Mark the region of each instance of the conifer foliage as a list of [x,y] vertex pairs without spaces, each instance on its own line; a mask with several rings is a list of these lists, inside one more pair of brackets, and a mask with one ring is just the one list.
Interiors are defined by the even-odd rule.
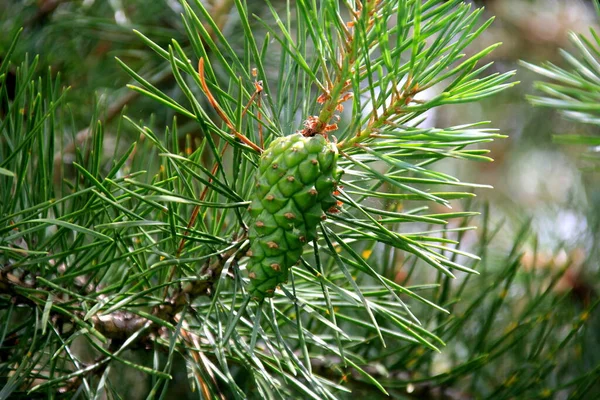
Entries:
[[[58,33],[64,29],[65,14],[78,30],[137,43],[119,51],[114,62],[131,81],[126,92],[109,93],[106,112],[98,105],[90,110],[91,126],[80,126],[80,86],[65,90],[61,76],[52,70],[38,72],[45,58],[19,59],[19,43],[29,40],[30,26],[5,47],[0,68],[0,292],[0,398],[171,398],[184,391],[191,398],[290,398],[339,399],[365,392],[419,398],[536,396],[576,388],[581,394],[593,389],[600,368],[585,371],[547,367],[525,375],[521,356],[527,346],[530,365],[565,358],[585,319],[577,313],[545,318],[565,299],[551,292],[560,275],[527,280],[527,308],[512,293],[521,293],[521,254],[533,235],[525,225],[497,264],[482,262],[500,229],[485,207],[473,205],[473,190],[488,185],[465,182],[443,171],[440,161],[491,162],[484,145],[503,136],[485,122],[467,121],[457,126],[424,126],[428,112],[442,106],[476,102],[513,86],[513,72],[486,73],[490,65],[481,63],[498,45],[471,50],[493,20],[482,20],[483,10],[459,0],[313,0],[252,2],[243,0],[160,2],[166,12],[142,12],[149,2],[138,0],[125,9],[119,2],[65,2],[49,19]],[[483,226],[476,245],[463,243],[476,220]],[[147,18],[132,31],[126,16],[134,8]],[[597,305],[591,296],[581,307],[588,317]],[[519,310],[518,317],[506,324],[506,306]],[[102,76],[105,66],[87,71],[90,76]],[[558,372],[571,380],[554,386]],[[498,382],[499,363],[507,383]],[[569,332],[563,339],[547,332]],[[452,211],[458,201],[467,208]],[[167,19],[176,10],[181,19]]]

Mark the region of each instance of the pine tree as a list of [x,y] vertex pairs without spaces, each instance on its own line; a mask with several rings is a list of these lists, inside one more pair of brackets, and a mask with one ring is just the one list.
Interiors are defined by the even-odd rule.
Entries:
[[[481,121],[465,121],[461,126],[423,127],[428,112],[440,107],[477,101],[514,86],[513,72],[487,74],[482,60],[498,46],[469,51],[493,20],[482,21],[483,11],[457,0],[305,1],[256,4],[240,0],[167,2],[152,6],[140,0],[129,5],[145,17],[131,34],[129,23],[109,24],[102,17],[131,14],[117,2],[90,5],[68,3],[20,22],[26,29],[6,45],[0,70],[0,373],[4,383],[0,397],[169,398],[184,392],[197,398],[344,398],[362,393],[403,398],[540,398],[568,393],[574,399],[597,393],[600,362],[582,350],[592,335],[584,329],[598,302],[593,290],[583,294],[572,308],[573,298],[555,290],[572,259],[553,270],[527,270],[523,254],[536,258],[535,234],[526,223],[506,247],[494,245],[503,224],[495,222],[487,206],[475,203],[473,190],[487,185],[464,182],[438,169],[441,161],[490,162],[483,145],[504,136]],[[100,101],[82,88],[65,89],[49,55],[28,59],[18,44],[34,37],[42,42],[65,29],[72,34],[82,27],[124,43],[112,65],[121,67],[121,75],[103,63],[84,71],[81,56],[96,60],[94,52],[67,52],[65,78],[72,86],[83,75],[99,90],[104,79],[131,77],[127,92],[107,92]],[[5,11],[26,16],[32,6],[11,4]],[[576,348],[587,362],[571,363]],[[86,49],[85,33],[72,39]],[[164,16],[181,12],[180,22]],[[459,200],[467,211],[452,211]],[[91,116],[91,125],[83,130],[83,119]]]

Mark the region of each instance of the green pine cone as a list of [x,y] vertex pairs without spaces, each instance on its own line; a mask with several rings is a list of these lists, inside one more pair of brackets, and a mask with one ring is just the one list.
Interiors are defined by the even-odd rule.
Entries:
[[317,225],[325,216],[324,211],[337,204],[333,195],[340,173],[337,168],[338,151],[335,145],[320,135],[306,137],[298,133],[275,139],[262,155],[256,177],[256,185],[249,210],[252,218],[249,234],[251,245],[248,267],[250,282],[248,290],[254,300],[260,301],[267,297],[272,297],[276,286],[287,281],[289,268],[299,260],[303,250],[303,245],[317,236]]

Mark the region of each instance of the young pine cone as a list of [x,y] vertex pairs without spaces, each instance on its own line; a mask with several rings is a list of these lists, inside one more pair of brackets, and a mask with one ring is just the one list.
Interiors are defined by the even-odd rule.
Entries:
[[248,267],[250,282],[248,291],[255,301],[261,301],[266,297],[272,297],[276,286],[287,282],[289,268],[298,262],[302,254],[304,244],[317,237],[317,227],[320,221],[325,218],[324,212],[337,204],[333,194],[341,173],[337,167],[338,152],[336,146],[321,135],[306,137],[298,133],[289,136],[277,138],[263,153],[256,176],[256,184],[249,210],[252,218],[249,234],[251,245]]

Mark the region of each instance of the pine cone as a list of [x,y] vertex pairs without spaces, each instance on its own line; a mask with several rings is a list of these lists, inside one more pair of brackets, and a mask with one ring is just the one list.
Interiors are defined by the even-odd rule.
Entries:
[[304,244],[317,237],[317,226],[321,220],[325,218],[324,212],[337,204],[333,195],[340,173],[337,168],[338,151],[335,145],[320,135],[306,137],[298,133],[275,139],[262,155],[257,173],[255,190],[249,210],[252,218],[249,234],[251,245],[248,267],[250,282],[248,289],[254,300],[260,301],[267,297],[272,297],[276,286],[287,282],[289,268],[298,262],[302,254]]

